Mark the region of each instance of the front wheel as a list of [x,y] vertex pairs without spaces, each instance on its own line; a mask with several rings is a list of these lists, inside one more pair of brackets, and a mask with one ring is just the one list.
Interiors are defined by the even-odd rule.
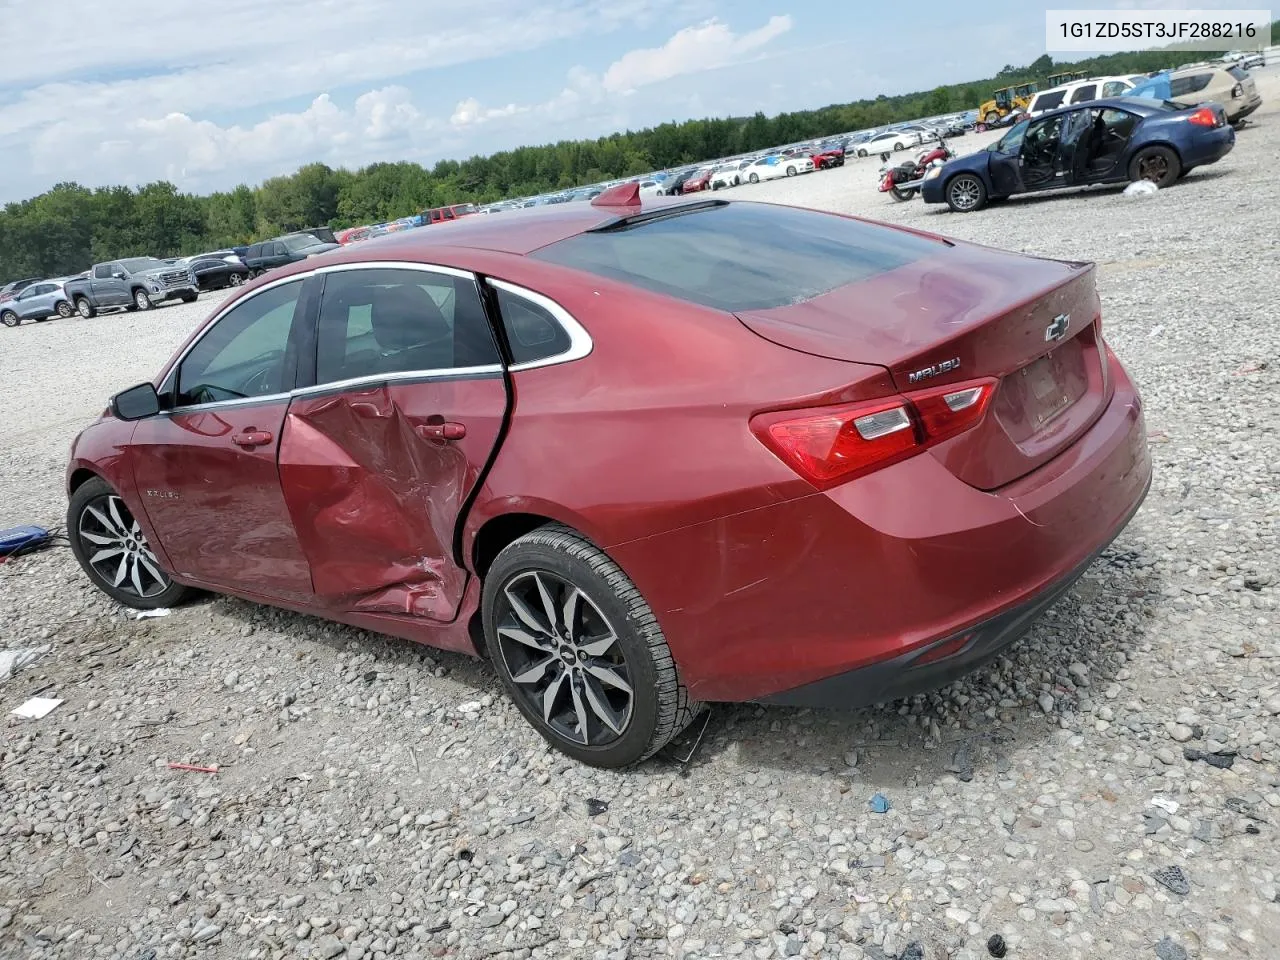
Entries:
[[105,481],[95,477],[79,486],[70,498],[67,517],[67,530],[74,555],[94,585],[120,604],[137,609],[156,609],[176,605],[190,592],[188,588],[174,582],[161,567],[144,534],[125,503]]
[[152,303],[144,289],[138,288],[133,292],[133,299],[134,305],[137,310],[146,310],[151,309]]
[[796,175],[796,168],[793,166],[788,166],[786,169],[786,176],[791,177]]
[[59,317],[64,319],[72,317],[75,312],[70,303],[66,301],[59,301],[56,307],[56,312]]
[[185,303],[192,303],[197,301],[199,295],[195,292],[185,292],[180,295],[181,301]]
[[947,185],[945,194],[948,205],[952,211],[966,213],[981,209],[987,203],[987,193],[984,182],[974,174],[961,174],[954,177]]
[[1163,146],[1150,146],[1139,151],[1130,163],[1129,176],[1131,181],[1147,180],[1154,183],[1160,188],[1164,188],[1175,182],[1181,174],[1181,164],[1177,154],[1172,150]]
[[651,609],[626,575],[609,557],[576,532],[554,523],[526,535],[502,550],[485,577],[483,592],[483,622],[489,653],[506,690],[526,720],[555,748],[583,763],[602,768],[622,768],[651,757],[683,729],[698,711],[679,677],[672,655]]
[[17,327],[20,323],[20,318],[10,309],[0,313],[0,321],[7,327]]
[[84,319],[92,319],[96,314],[96,309],[87,298],[81,297],[76,299],[75,307],[79,316]]
[[749,176],[749,183],[755,184],[759,182],[759,177],[757,173],[751,173]]
[[1001,118],[999,113],[995,111],[990,111],[985,118],[985,123],[989,126],[993,126],[997,124]]

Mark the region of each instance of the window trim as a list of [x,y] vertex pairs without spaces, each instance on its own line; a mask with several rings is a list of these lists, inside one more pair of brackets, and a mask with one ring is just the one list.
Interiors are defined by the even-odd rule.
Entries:
[[[176,391],[178,371],[190,352],[209,335],[213,328],[232,310],[275,288],[299,280],[305,286],[305,281],[314,275],[315,271],[308,271],[275,279],[250,293],[222,306],[205,325],[201,332],[182,352],[165,373],[157,392],[163,394]],[[276,401],[291,396],[292,391],[252,397],[237,398],[163,409],[158,413],[163,417],[195,411],[202,412],[212,409],[228,408]],[[303,305],[303,296],[300,290],[298,306]]]
[[527,301],[547,312],[569,335],[570,345],[566,351],[536,360],[509,365],[508,369],[512,373],[579,360],[593,352],[594,344],[589,332],[562,306],[547,296],[518,285],[494,278],[486,278],[486,283],[491,287]]
[[[501,360],[494,364],[390,372],[338,381],[327,381],[293,389],[291,396],[305,398],[367,386],[390,383],[419,382],[454,379],[486,378],[501,374],[504,368]],[[317,268],[313,273],[320,275],[367,270],[411,270],[468,280],[475,284],[479,295],[479,279],[474,272],[441,265],[407,261],[362,261],[350,263],[332,264]],[[323,290],[317,312],[323,306]],[[490,335],[495,336],[491,325]]]

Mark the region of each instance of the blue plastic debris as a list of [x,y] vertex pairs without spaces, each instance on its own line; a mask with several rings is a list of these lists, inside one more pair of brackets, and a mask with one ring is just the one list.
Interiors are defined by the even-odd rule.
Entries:
[[882,794],[878,792],[871,798],[869,804],[870,808],[873,812],[882,814],[888,812],[891,806],[890,801]]
[[49,540],[50,532],[44,528],[32,525],[0,530],[0,556],[16,555],[37,548]]

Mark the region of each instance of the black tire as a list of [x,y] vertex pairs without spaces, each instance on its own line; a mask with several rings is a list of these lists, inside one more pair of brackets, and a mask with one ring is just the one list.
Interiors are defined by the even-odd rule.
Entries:
[[[553,747],[584,764],[605,768],[624,768],[649,758],[686,727],[699,710],[680,680],[672,655],[653,613],[632,582],[610,558],[575,531],[556,523],[535,530],[503,549],[485,576],[482,604],[484,628],[489,654],[509,696],[526,719]],[[566,627],[563,611],[573,600],[575,611]],[[517,600],[538,627],[518,612]],[[622,680],[629,689],[626,693],[610,680]],[[589,639],[597,648],[586,649]]]
[[82,319],[90,319],[96,316],[97,311],[93,304],[85,297],[78,297],[75,302],[76,311]]
[[786,167],[786,176],[791,177],[796,175],[796,168],[790,165]]
[[856,156],[860,158],[864,158],[868,156],[868,151],[860,147],[856,152]]
[[999,123],[1000,119],[1001,119],[1000,114],[995,111],[990,111],[984,119],[987,126],[993,126]]
[[899,152],[905,149],[905,144],[896,140],[893,147],[894,152]]
[[1176,152],[1167,147],[1155,145],[1141,149],[1132,159],[1129,168],[1129,179],[1133,181],[1146,180],[1154,183],[1162,189],[1174,183],[1181,174],[1181,162]]
[[75,311],[69,302],[64,300],[57,303],[56,312],[59,317],[65,319],[69,318],[74,315]]
[[971,173],[960,173],[950,179],[944,188],[947,202],[952,211],[962,213],[974,212],[981,209],[986,205],[988,197],[985,185],[979,176]]
[[[174,606],[190,594],[191,589],[173,581],[163,569],[147,545],[146,539],[124,502],[106,481],[96,477],[82,484],[70,497],[67,515],[67,534],[76,559],[95,586],[120,604],[136,609],[148,610]],[[104,571],[115,564],[118,555],[121,582],[118,586]]]
[[245,277],[237,272],[231,272],[228,277],[227,282],[228,286],[233,287],[237,287],[243,284]]
[[895,201],[903,202],[908,201],[914,198],[918,192],[918,188],[912,188],[904,189],[894,186],[889,191]]
[[749,182],[754,184],[759,182],[759,178],[758,174],[753,172],[749,176]]
[[180,295],[180,299],[185,303],[192,303],[198,301],[198,293],[188,292]]
[[0,312],[0,322],[9,327],[16,327],[22,322],[14,311],[10,310]]
[[139,287],[134,289],[131,294],[135,309],[143,311],[148,310],[152,308],[152,303],[144,288]]

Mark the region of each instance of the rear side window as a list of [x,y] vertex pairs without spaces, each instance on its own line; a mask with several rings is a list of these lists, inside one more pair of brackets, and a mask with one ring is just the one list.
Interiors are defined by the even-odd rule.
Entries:
[[548,310],[526,298],[501,288],[494,287],[506,336],[511,349],[513,365],[525,364],[547,359],[567,352],[571,346],[570,336],[559,322]]
[[1065,91],[1052,91],[1040,95],[1035,102],[1034,111],[1043,111],[1053,109],[1061,105],[1067,92]]
[[1126,84],[1122,81],[1109,81],[1103,84],[1102,91],[1102,98],[1108,98],[1123,95],[1126,89]]
[[1073,94],[1070,102],[1073,104],[1083,102],[1094,99],[1096,91],[1096,84],[1089,84],[1084,86],[1077,88]]
[[1242,81],[1248,77],[1248,73],[1238,65],[1232,65],[1226,67],[1226,72],[1238,81]]
[[1184,77],[1176,77],[1170,80],[1171,96],[1176,97],[1183,96],[1199,92],[1205,89],[1210,82],[1212,74],[1208,73],[1202,73]]
[[111,264],[101,264],[94,267],[94,279],[107,279],[111,278]]
[[756,203],[735,202],[694,208],[649,219],[642,217],[558,241],[534,253],[534,257],[716,309],[732,312],[769,309],[806,301],[847,284],[863,280],[935,254],[944,249],[941,242],[831,214]]

